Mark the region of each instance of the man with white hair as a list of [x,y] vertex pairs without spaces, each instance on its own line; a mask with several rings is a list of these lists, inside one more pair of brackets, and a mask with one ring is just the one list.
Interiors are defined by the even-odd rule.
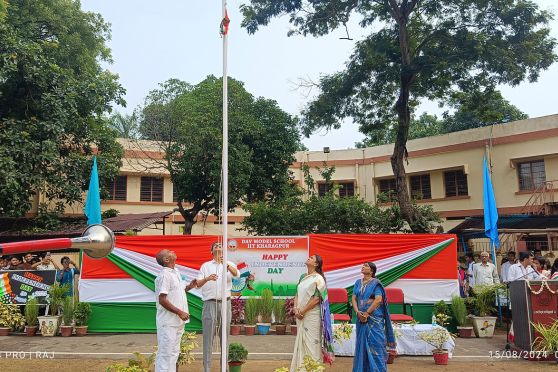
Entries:
[[155,372],[172,372],[176,371],[176,365],[180,350],[180,345],[185,323],[189,322],[188,304],[185,293],[197,285],[195,279],[187,286],[180,273],[175,266],[177,257],[175,252],[165,249],[157,253],[156,260],[163,268],[155,280],[156,306],[157,311],[156,316],[157,338],[158,347],[155,365]]
[[480,254],[481,260],[480,264],[474,264],[473,275],[475,286],[496,284],[500,282],[497,270],[494,264],[488,261],[489,257],[489,252],[484,251]]

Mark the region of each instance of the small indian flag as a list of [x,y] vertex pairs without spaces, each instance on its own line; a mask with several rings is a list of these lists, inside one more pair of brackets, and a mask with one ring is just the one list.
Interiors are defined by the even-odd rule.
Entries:
[[12,291],[9,280],[8,273],[3,273],[0,277],[0,296],[9,295],[13,292]]
[[239,272],[240,277],[244,277],[249,275],[250,273],[248,269],[248,267],[245,262],[241,262],[237,265],[237,270],[238,268]]

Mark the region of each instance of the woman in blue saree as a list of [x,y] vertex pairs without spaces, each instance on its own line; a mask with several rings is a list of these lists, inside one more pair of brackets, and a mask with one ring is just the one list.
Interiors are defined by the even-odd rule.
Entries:
[[387,361],[388,355],[386,346],[395,347],[395,339],[388,309],[386,296],[384,288],[380,281],[375,277],[376,271],[375,263],[367,262],[363,264],[361,271],[363,277],[355,282],[353,289],[352,304],[358,319],[356,326],[356,341],[355,354],[353,364],[353,372],[380,372],[387,371]]

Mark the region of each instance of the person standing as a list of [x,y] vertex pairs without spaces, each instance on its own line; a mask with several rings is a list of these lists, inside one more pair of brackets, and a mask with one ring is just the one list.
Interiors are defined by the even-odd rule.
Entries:
[[508,273],[508,278],[510,282],[517,280],[535,280],[540,279],[540,275],[532,268],[534,255],[530,252],[519,252],[519,262],[511,266]]
[[509,282],[508,273],[509,273],[509,269],[516,261],[516,255],[515,251],[509,251],[507,254],[507,261],[501,265],[501,281],[505,283]]
[[382,284],[375,276],[377,270],[376,265],[372,262],[365,262],[361,268],[362,278],[356,281],[353,288],[352,305],[355,312],[358,318],[356,325],[356,341],[355,354],[353,362],[353,372],[374,371],[382,372],[387,371],[387,359],[388,357],[386,347],[395,348],[396,344],[393,330],[390,318],[385,290]]
[[483,251],[480,256],[481,258],[481,262],[474,265],[473,275],[475,286],[486,285],[491,285],[499,283],[499,277],[496,268],[494,264],[488,261],[489,257],[489,252]]
[[50,252],[46,252],[43,256],[42,254],[41,260],[37,263],[33,264],[33,269],[38,270],[59,270],[59,268],[57,264],[52,260]]
[[469,288],[473,288],[475,284],[473,274],[475,262],[474,260],[474,256],[473,252],[469,252],[466,254],[467,266],[467,276]]
[[[222,293],[222,280],[220,279],[223,271],[223,253],[221,243],[214,243],[211,247],[211,251],[213,259],[202,264],[197,281],[197,287],[201,288],[201,292],[203,303],[202,320],[203,326],[203,368],[204,372],[210,372],[211,368],[212,348],[214,334],[217,325],[226,325],[227,329],[227,336],[230,332],[231,312],[231,304],[230,300],[232,285],[232,278],[239,278],[239,272],[235,264],[229,261],[226,265],[227,271],[226,286],[227,318],[222,322],[221,315]],[[222,337],[219,332],[219,339]],[[224,351],[228,354],[228,350]]]
[[[80,271],[72,260],[69,257],[65,256],[61,258],[62,269],[58,271],[56,277],[56,281],[61,285],[67,284],[69,287],[68,291],[66,292],[66,296],[74,296],[74,279],[75,275],[79,275]],[[74,268],[69,268],[71,264]]]
[[190,289],[196,286],[196,282],[195,278],[188,286],[184,281],[180,273],[175,266],[177,257],[175,252],[165,249],[157,253],[156,257],[157,263],[163,267],[160,273],[155,279],[157,342],[158,346],[155,364],[155,372],[171,372],[176,371],[176,366],[180,351],[181,340],[184,330],[185,323],[189,322],[189,315],[186,294]]

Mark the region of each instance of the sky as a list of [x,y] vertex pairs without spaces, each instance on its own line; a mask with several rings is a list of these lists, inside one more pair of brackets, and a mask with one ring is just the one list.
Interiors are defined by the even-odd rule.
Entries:
[[[222,76],[222,40],[219,34],[219,26],[221,19],[221,0],[162,0],[157,2],[150,0],[82,0],[82,9],[101,14],[105,20],[111,24],[112,38],[108,44],[112,51],[113,63],[106,68],[119,75],[121,84],[126,90],[127,107],[114,107],[118,112],[131,113],[138,105],[142,104],[147,93],[169,78],[177,78],[195,85],[209,75]],[[276,100],[282,109],[296,116],[317,92],[298,88],[301,80],[317,81],[320,76],[342,70],[352,51],[355,42],[364,37],[366,32],[353,21],[349,26],[349,33],[353,41],[341,39],[346,36],[346,30],[340,29],[320,38],[296,36],[287,37],[289,26],[287,17],[272,20],[268,26],[262,28],[254,35],[250,35],[240,26],[241,18],[237,2],[228,0],[228,11],[231,22],[229,30],[228,65],[228,75],[245,83],[245,88],[254,95]],[[558,64],[554,63],[547,71],[542,71],[537,83],[524,83],[516,87],[500,86],[504,97],[532,118],[557,113],[555,86],[558,81]],[[364,138],[356,126],[347,120],[339,130],[321,131],[302,141],[311,150],[353,148],[355,143]],[[558,0],[534,0],[544,9],[551,10],[558,17]],[[436,103],[426,101],[417,112],[441,113]],[[558,19],[554,19],[550,25],[553,37],[558,38]]]

